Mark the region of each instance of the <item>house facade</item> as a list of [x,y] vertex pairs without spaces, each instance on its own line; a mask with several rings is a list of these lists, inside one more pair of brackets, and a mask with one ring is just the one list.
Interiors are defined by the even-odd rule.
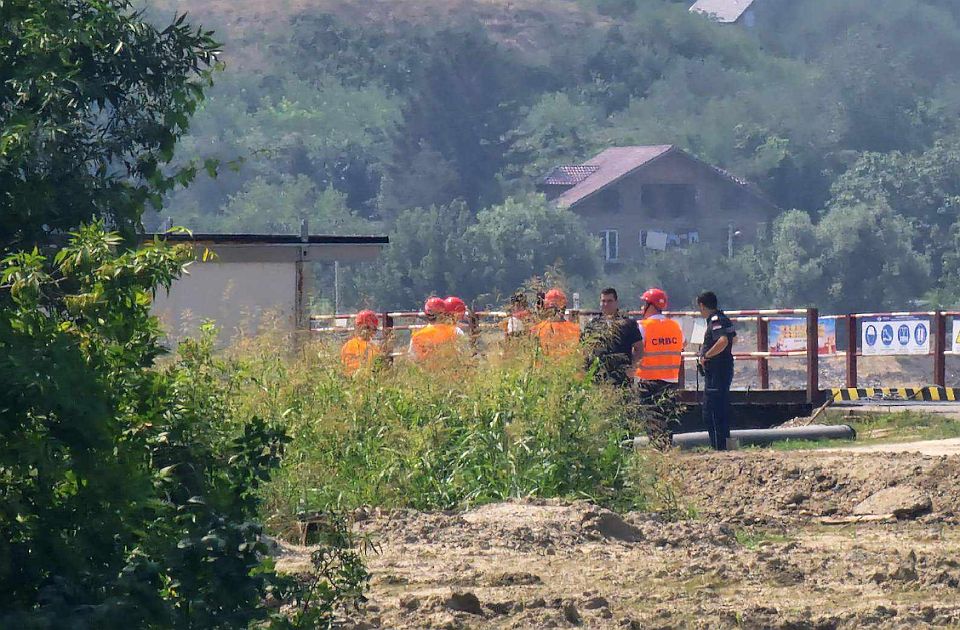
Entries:
[[616,264],[639,260],[649,251],[659,251],[701,243],[724,252],[765,237],[769,223],[778,211],[777,207],[752,185],[671,145],[611,147],[582,164],[557,167],[538,185],[538,189],[559,206],[569,208],[582,218],[587,228],[601,239],[601,248],[606,264]]

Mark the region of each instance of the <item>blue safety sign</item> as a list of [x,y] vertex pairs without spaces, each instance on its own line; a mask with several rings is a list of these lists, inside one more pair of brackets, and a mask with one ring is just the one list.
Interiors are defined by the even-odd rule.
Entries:
[[884,325],[881,331],[881,339],[884,346],[889,346],[893,343],[894,335],[893,327],[890,324]]
[[922,324],[917,325],[914,331],[914,339],[917,345],[921,346],[926,344],[928,337],[928,330],[926,325],[921,323]]
[[930,350],[930,320],[907,316],[872,316],[861,318],[861,347],[864,355],[917,355],[928,354]]
[[905,346],[909,344],[911,339],[911,334],[910,327],[904,324],[904,325],[899,326],[897,333],[898,340],[901,346]]

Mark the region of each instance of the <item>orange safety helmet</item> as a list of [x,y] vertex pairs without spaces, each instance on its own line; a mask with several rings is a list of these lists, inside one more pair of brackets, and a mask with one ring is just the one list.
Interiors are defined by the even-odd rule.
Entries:
[[443,314],[447,311],[445,302],[441,297],[434,296],[427,299],[424,305],[423,310],[424,313],[429,316],[438,316]]
[[459,321],[467,311],[467,305],[461,298],[454,296],[449,296],[444,300],[444,304],[447,314],[452,315]]
[[668,296],[664,290],[657,288],[649,288],[641,297],[642,301],[650,305],[654,306],[660,310],[665,310],[668,305]]
[[561,289],[555,288],[547,292],[544,299],[544,306],[548,308],[563,309],[567,306],[567,298],[565,293]]
[[362,310],[355,316],[355,324],[357,328],[363,328],[375,330],[379,327],[379,319],[373,310]]

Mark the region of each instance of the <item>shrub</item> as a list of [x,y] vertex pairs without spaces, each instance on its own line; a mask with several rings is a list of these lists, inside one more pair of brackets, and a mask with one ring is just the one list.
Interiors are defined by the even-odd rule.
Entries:
[[297,513],[371,505],[423,509],[445,509],[519,497],[582,497],[605,503],[635,503],[644,497],[628,483],[627,462],[631,454],[620,446],[621,439],[634,429],[619,391],[595,383],[591,373],[583,373],[579,358],[550,363],[525,350],[506,358],[496,351],[435,370],[423,369],[400,358],[389,368],[348,379],[341,374],[333,345],[312,345],[296,360],[285,359],[277,344],[261,341],[241,349],[235,358],[242,393],[235,399],[243,406],[240,413],[284,418],[292,440],[283,466],[264,489],[270,527],[290,535]]
[[[229,390],[224,390],[226,364],[211,357],[212,336],[182,345],[178,361],[163,369],[153,369],[153,361],[163,352],[156,320],[148,314],[152,291],[170,285],[190,258],[191,250],[152,243],[136,251],[115,252],[120,240],[96,225],[81,229],[52,263],[36,251],[15,254],[4,259],[0,319],[0,376],[6,386],[0,392],[0,589],[5,594],[0,613],[0,627],[21,627],[241,627],[270,615],[263,602],[273,589],[290,587],[263,560],[266,550],[258,523],[259,489],[278,465],[287,438],[283,429],[259,416],[233,416]],[[341,594],[353,596],[364,583],[354,561],[354,588],[331,592],[314,587],[320,607],[332,608]]]

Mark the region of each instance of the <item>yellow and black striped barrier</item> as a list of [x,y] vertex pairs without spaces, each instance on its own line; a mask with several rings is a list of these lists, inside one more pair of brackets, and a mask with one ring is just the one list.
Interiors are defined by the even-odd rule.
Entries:
[[835,402],[865,400],[874,399],[888,401],[916,401],[933,402],[942,401],[953,402],[960,401],[960,388],[922,387],[918,388],[902,387],[876,387],[872,388],[835,388],[830,390]]

